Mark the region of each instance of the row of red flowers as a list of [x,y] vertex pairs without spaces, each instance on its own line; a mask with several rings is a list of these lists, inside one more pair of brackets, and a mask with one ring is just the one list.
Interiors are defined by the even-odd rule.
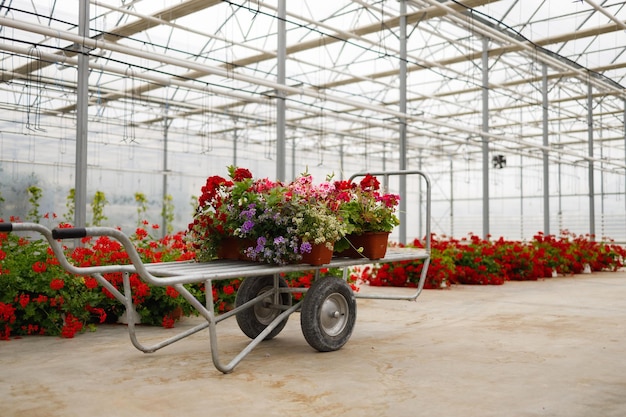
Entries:
[[[15,234],[0,233],[0,339],[7,339],[12,335],[60,335],[64,337],[72,337],[78,332],[93,328],[99,323],[116,321],[123,312],[123,307],[106,288],[99,286],[95,278],[71,275],[62,269],[45,240],[33,236],[29,238]],[[173,287],[151,287],[133,274],[130,279],[134,303],[143,323],[170,327],[175,323],[170,313],[180,307],[188,315],[191,309]],[[162,262],[193,259],[194,254],[187,251],[182,232],[160,239],[154,239],[147,228],[159,228],[145,223],[131,236],[144,262]],[[66,256],[77,266],[88,266],[121,263],[129,263],[128,256],[120,243],[105,236],[96,239],[88,238],[83,239],[83,246],[70,249],[66,248]],[[112,273],[103,275],[116,289],[122,290],[122,273]],[[197,288],[197,294],[202,294],[202,288]],[[12,217],[11,222],[20,221]]]
[[[626,254],[626,250],[612,241],[597,241],[591,235],[577,235],[563,230],[559,236],[536,234],[531,241],[526,242],[506,240],[502,238],[495,240],[481,238],[475,235],[470,235],[466,238],[458,239],[435,235],[431,236],[431,259],[424,288],[444,288],[454,284],[479,285],[500,285],[509,280],[522,281],[553,277],[556,274],[579,274],[585,271],[614,271],[622,267]],[[423,266],[422,261],[405,261],[378,265],[362,270],[362,280],[374,286],[417,286]],[[423,247],[422,242],[415,240],[411,246]]]
[[[108,290],[100,286],[94,278],[70,275],[62,269],[45,241],[0,233],[0,339],[7,339],[11,336],[36,334],[72,337],[78,332],[95,328],[98,323],[115,321],[123,312],[123,307]],[[626,253],[622,247],[611,242],[597,242],[589,236],[578,236],[565,232],[559,237],[538,234],[531,242],[481,239],[475,236],[459,240],[451,238],[432,236],[431,260],[425,288],[441,288],[456,284],[501,284],[508,280],[533,280],[552,276],[553,271],[563,274],[581,273],[586,264],[592,270],[615,270],[621,267]],[[172,313],[181,309],[183,315],[195,314],[192,308],[173,287],[159,287],[148,285],[133,274],[130,279],[134,303],[143,323],[172,327],[178,317]],[[145,262],[163,262],[194,259],[195,255],[184,241],[182,232],[158,239],[151,236],[149,230],[159,228],[146,223],[137,229],[132,238]],[[423,264],[420,260],[380,265],[351,273],[351,283],[360,280],[373,285],[416,286]],[[115,263],[128,263],[128,256],[119,243],[106,237],[94,239],[85,238],[82,247],[67,250],[67,255],[76,265],[85,266]],[[217,313],[225,312],[233,305],[240,280],[215,281],[212,296]],[[312,279],[312,273],[286,275],[291,287],[308,287]],[[112,273],[104,276],[116,289],[122,289],[122,274]],[[199,284],[187,287],[204,304],[204,286]],[[323,271],[331,275],[338,271]],[[414,246],[422,246],[417,240]]]

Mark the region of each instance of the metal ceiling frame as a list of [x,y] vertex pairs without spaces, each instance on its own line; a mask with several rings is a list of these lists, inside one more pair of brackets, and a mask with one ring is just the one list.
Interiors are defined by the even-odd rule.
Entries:
[[[133,72],[130,89],[88,85],[88,106],[103,105],[122,111],[130,101],[155,109],[154,116],[131,122],[149,129],[162,130],[164,120],[195,120],[202,118],[208,109],[197,101],[158,96],[157,91],[169,88],[196,97],[206,93],[224,98],[224,103],[211,106],[211,112],[224,121],[238,119],[238,124],[218,126],[210,133],[224,137],[245,129],[271,128],[279,115],[260,111],[276,105],[283,96],[287,105],[284,123],[288,139],[318,141],[320,149],[343,149],[343,138],[349,138],[353,146],[346,152],[357,157],[365,152],[382,152],[398,159],[415,156],[443,159],[453,157],[458,146],[472,147],[470,153],[484,154],[484,143],[469,138],[485,138],[491,150],[501,149],[508,153],[565,163],[583,160],[607,170],[626,169],[626,160],[609,159],[587,152],[586,117],[580,107],[606,105],[591,113],[604,133],[593,141],[626,153],[623,118],[626,105],[626,89],[618,82],[602,74],[626,68],[626,59],[587,68],[549,48],[623,31],[626,23],[607,10],[617,5],[584,0],[594,12],[608,19],[609,23],[583,27],[579,31],[529,40],[496,19],[480,14],[480,10],[499,0],[442,1],[438,0],[407,0],[408,14],[401,16],[383,1],[371,4],[360,0],[352,0],[322,21],[287,8],[284,19],[276,18],[282,0],[257,1],[252,4],[231,3],[236,14],[250,6],[294,30],[307,30],[315,36],[285,45],[282,53],[278,46],[267,48],[181,24],[178,20],[226,3],[218,0],[187,0],[148,14],[135,10],[142,0],[116,6],[103,0],[88,0],[100,13],[99,18],[110,13],[129,22],[86,37],[78,35],[73,27],[63,29],[0,16],[0,26],[40,36],[40,45],[29,45],[28,40],[0,41],[0,51],[28,60],[25,64],[12,68],[2,67],[0,92],[14,89],[13,84],[48,86],[51,103],[55,88],[76,89],[75,83],[42,75],[46,67],[55,64],[70,68],[78,66],[76,57],[80,48],[88,48],[91,71],[118,80],[129,76],[122,57],[137,59],[152,67]],[[162,27],[248,50],[250,54],[215,65],[132,46],[132,37]],[[308,51],[326,50],[330,56],[337,48],[358,46],[366,55],[378,48],[384,39],[384,58],[394,62],[389,69],[353,72],[349,62],[334,68],[300,57]],[[437,43],[420,50],[408,50],[404,59],[401,44],[392,44],[404,19],[410,30],[454,45],[456,53],[442,54]],[[325,75],[325,79],[306,80],[305,74],[289,75],[282,81],[262,72],[265,65],[280,65],[286,61]],[[464,73],[469,64],[477,67],[484,53],[497,71],[509,71],[510,79],[489,79],[486,86]],[[425,74],[456,82],[450,87],[428,92],[416,91],[414,80]],[[333,25],[334,18],[359,10],[378,21],[346,28]],[[474,101],[486,87],[491,96],[489,131],[478,121],[484,112]],[[73,117],[77,104],[43,108],[45,114]],[[558,112],[540,112],[546,101],[541,96],[558,85],[559,97],[550,96],[549,104],[558,108]],[[397,141],[398,121],[406,121],[406,150]],[[405,111],[398,88],[404,79],[409,80]],[[531,120],[524,121],[525,133],[514,112],[527,111]],[[50,46],[52,38],[69,44],[55,53]],[[466,36],[457,38],[441,28],[454,28]],[[536,70],[516,66],[519,61],[530,63]],[[6,103],[7,107],[25,111],[24,105]],[[275,28],[267,28],[267,38],[276,36]],[[406,64],[406,78],[399,73],[400,64]],[[535,72],[542,65],[549,70],[544,75]],[[229,81],[221,85],[213,79],[217,77]],[[374,91],[370,98],[359,91]],[[111,120],[113,126],[128,121]],[[546,134],[559,140],[545,141]],[[191,57],[194,51],[181,51]]]
[[[133,12],[133,16],[141,17],[139,21],[128,25],[123,26],[113,32],[100,35],[95,38],[92,43],[93,47],[107,48],[107,40],[114,40],[131,35],[141,28],[155,26],[164,21],[168,21],[203,8],[198,1],[190,1],[162,11],[154,14],[160,18],[152,16],[143,16]],[[407,17],[407,22],[414,22],[427,16],[430,18],[447,13],[455,16],[452,20],[461,25],[467,24],[463,17],[459,18],[459,14],[456,10],[460,7],[455,3],[453,8],[433,0],[426,2],[431,5],[432,10],[426,10],[419,13],[414,13]],[[355,77],[344,79],[341,83],[337,83],[316,86],[321,91],[351,84],[367,79],[378,79],[384,77],[389,77],[393,73],[378,73],[363,77]],[[412,57],[413,62],[418,62],[420,66],[414,65],[407,70],[410,72],[434,67],[441,68],[445,68],[451,64],[461,62],[459,58],[451,59],[440,62],[429,62],[421,60],[416,57]],[[131,92],[121,92],[104,98],[104,100],[113,100],[120,97],[134,97],[141,96],[152,88],[160,88],[159,84],[153,83],[148,86],[144,85]],[[556,78],[576,76],[580,78],[589,78],[589,73],[594,74],[594,72],[584,72],[578,68],[565,67],[562,72],[549,74],[551,79]],[[243,60],[234,61],[230,66],[234,68],[259,62],[266,59],[275,58],[276,53],[262,53],[256,57]],[[369,33],[375,29],[370,25],[363,28],[353,31],[353,33],[339,32],[330,39],[337,41],[340,36],[344,36],[343,40],[351,38],[363,39],[361,34]],[[472,29],[486,36],[500,36],[502,32],[477,27],[474,16],[472,20]],[[289,54],[304,50],[309,47],[313,47],[313,45],[304,43],[287,48],[287,53]],[[501,55],[505,53],[514,51],[512,46],[507,48],[495,48],[489,51],[490,56],[495,55]],[[181,77],[175,77],[178,79],[193,79],[202,75],[205,71],[197,70],[188,73]],[[272,83],[266,86],[277,90],[279,89],[290,94],[301,94],[306,91],[302,90],[292,89],[288,91]],[[441,98],[448,96],[471,92],[471,88],[462,92],[458,91],[447,92],[444,94],[436,95],[428,98]],[[536,53],[535,46],[529,46],[517,41],[516,45],[517,49],[521,49],[530,50],[531,53]],[[21,74],[28,70],[33,71],[36,67],[26,65],[12,72]],[[605,33],[609,25],[604,28],[597,28],[583,36],[592,36],[590,34]],[[626,93],[622,90],[612,88],[608,93],[618,95],[622,97],[626,97]],[[558,41],[562,42],[572,39],[576,36],[579,40],[582,34],[572,34],[568,37],[559,37]],[[397,23],[397,18],[393,18],[381,25],[391,28]],[[546,45],[556,41],[555,40],[545,39],[534,43],[537,45]],[[429,120],[416,117],[412,120],[424,123],[432,122],[432,119]],[[476,1],[466,6],[469,7],[487,3],[486,1]],[[605,84],[598,82],[593,85],[597,88],[608,89]],[[507,85],[502,84],[498,85],[492,85],[492,88],[497,88],[506,89]],[[57,109],[58,112],[71,111],[73,106],[69,106],[64,109]],[[210,3],[204,2],[204,6],[212,6],[220,2],[214,1]],[[396,111],[386,112],[391,116],[399,117]],[[551,65],[559,64],[557,61],[548,60]],[[508,85],[511,87],[521,82],[519,80]],[[54,37],[53,32],[48,31],[48,36]],[[96,0],[92,0],[93,4],[102,4]],[[160,118],[156,118],[151,122],[160,122]],[[313,94],[314,98],[320,99],[320,95]],[[166,85],[170,85],[171,81],[164,80]],[[434,13],[438,9],[442,9],[442,13]],[[397,53],[398,51],[389,48],[390,52]],[[317,42],[314,46],[319,47],[321,42]],[[322,42],[325,46],[331,40]],[[392,102],[385,105],[387,106],[396,104]],[[423,100],[426,98],[418,98],[413,100]],[[227,73],[222,72],[221,75],[226,76]],[[77,43],[80,39],[73,38]],[[472,59],[467,56],[462,59]],[[626,65],[614,66],[620,68]],[[581,97],[572,99],[578,101]],[[163,16],[167,16],[167,20],[163,19]],[[237,106],[236,102],[230,106]],[[499,139],[495,135],[492,139]],[[465,132],[472,134],[477,132]],[[297,18],[297,16],[291,15],[292,17]],[[141,100],[146,100],[142,96]],[[361,103],[356,103],[357,107]],[[454,117],[456,115],[452,114],[450,116]],[[5,81],[8,81],[5,75]],[[100,40],[104,42],[97,42]]]

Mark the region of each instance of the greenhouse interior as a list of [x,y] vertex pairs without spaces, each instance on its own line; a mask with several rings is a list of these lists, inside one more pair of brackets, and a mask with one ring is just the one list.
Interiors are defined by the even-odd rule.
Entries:
[[393,233],[396,240],[424,237],[424,216],[429,214],[434,234],[462,237],[469,234],[525,240],[539,232],[556,235],[563,231],[626,242],[626,2],[614,0],[377,0],[229,1],[207,0],[1,0],[0,5],[0,218],[27,220],[32,209],[32,187],[42,190],[37,209],[51,222],[67,221],[77,226],[94,224],[94,203],[103,208],[104,225],[132,229],[141,220],[160,225],[163,232],[186,230],[202,186],[210,175],[227,176],[227,166],[246,167],[257,177],[288,181],[307,171],[318,181],[348,178],[357,172],[420,171],[428,175],[433,188],[429,199],[421,178],[391,179],[387,187],[401,195],[401,230]]

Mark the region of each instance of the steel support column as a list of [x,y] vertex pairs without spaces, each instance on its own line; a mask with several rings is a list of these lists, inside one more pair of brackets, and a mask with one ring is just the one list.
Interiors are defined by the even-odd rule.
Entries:
[[[78,55],[77,75],[76,134],[75,177],[75,200],[74,227],[86,227],[87,193],[87,166],[88,126],[89,50],[84,44],[76,43]],[[79,23],[78,34],[84,39],[89,39],[89,0],[79,0]]]
[[449,188],[450,196],[450,212],[449,216],[450,222],[450,236],[454,236],[454,174],[453,176],[454,170],[454,162],[451,154],[449,157],[449,168],[450,181],[449,185],[450,189]]
[[289,179],[294,180],[296,177],[296,150],[297,152],[296,145],[297,147],[296,141],[296,137],[293,137],[292,141],[291,158],[291,178]]
[[163,120],[164,124],[163,145],[163,165],[162,188],[162,222],[161,229],[162,237],[165,237],[168,233],[167,226],[168,222],[167,217],[168,184],[169,165],[168,163],[169,151],[168,149],[170,120],[169,117],[169,105],[166,103],[164,107],[164,116]]
[[[285,92],[281,90],[276,90],[277,102],[276,140],[276,180],[285,181],[286,174],[285,170],[286,158],[285,132],[286,118],[286,107]],[[281,85],[285,85],[286,75],[286,0],[278,0],[278,7],[277,38],[277,83]]]
[[489,199],[489,137],[485,134],[489,132],[489,75],[488,58],[489,38],[483,38],[482,43],[483,50],[482,53],[482,130],[484,134],[482,137],[482,172],[483,208],[482,212],[483,222],[483,238],[487,239],[490,234],[489,219],[490,214]]
[[[407,107],[407,31],[406,8],[406,0],[400,0],[400,24],[399,28],[400,32],[400,57],[399,68],[400,72],[399,77],[399,112],[406,115]],[[406,215],[407,199],[406,176],[399,176],[399,190],[401,197],[399,207],[399,217],[400,221],[399,236],[399,242],[405,244],[406,242]],[[405,117],[400,117],[399,122],[399,170],[407,170],[407,121]]]
[[520,236],[523,240],[525,236],[524,234],[525,232],[524,223],[524,156],[520,154],[519,161],[519,201],[520,225]]
[[[418,231],[419,235],[415,238],[421,239],[424,235],[423,212],[423,182],[419,180],[418,189]],[[423,150],[421,147],[418,152],[419,152],[418,157],[418,170],[423,171],[423,156],[422,154]],[[430,239],[430,236],[425,236],[424,244],[426,244],[426,239]]]
[[548,236],[550,233],[550,200],[549,155],[547,148],[549,146],[548,127],[548,91],[547,70],[547,66],[544,62],[542,65],[542,132],[544,149],[542,149],[543,161],[543,198],[544,220],[543,232]]
[[587,107],[588,140],[588,154],[589,158],[588,165],[588,182],[589,204],[589,233],[592,240],[595,239],[595,209],[594,164],[593,160],[594,152],[593,117],[593,87],[589,82],[588,86]]
[[344,145],[345,137],[341,136],[340,141],[340,153],[339,158],[340,156],[340,180],[344,180],[345,175],[344,172],[345,171],[344,164]]

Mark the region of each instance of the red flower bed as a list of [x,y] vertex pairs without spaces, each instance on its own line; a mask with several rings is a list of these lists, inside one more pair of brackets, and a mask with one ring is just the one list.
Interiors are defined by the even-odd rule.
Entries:
[[[94,278],[70,275],[62,269],[44,240],[29,241],[14,234],[0,234],[0,340],[8,340],[11,335],[57,335],[69,337],[122,315],[123,307],[108,290],[100,286]],[[565,231],[558,237],[539,233],[529,242],[483,239],[473,235],[460,240],[431,235],[431,259],[424,288],[448,288],[451,284],[499,285],[508,280],[535,280],[552,276],[554,270],[563,275],[581,273],[587,264],[592,271],[615,270],[622,267],[626,250],[610,241],[597,242],[589,236],[578,236]],[[134,303],[143,323],[172,328],[180,316],[197,313],[174,288],[150,286],[133,274],[130,278]],[[350,274],[349,281],[356,291],[355,282],[361,281],[376,286],[417,286],[423,267],[423,261],[403,261],[356,269]],[[151,238],[146,223],[132,237],[144,262],[163,262],[193,259],[195,255],[184,242],[182,233],[167,236],[161,239]],[[106,237],[83,239],[84,246],[69,250],[67,255],[76,265],[85,266],[129,262],[127,254],[119,243]],[[217,314],[232,309],[240,281],[236,280],[215,281],[212,296]],[[309,287],[314,277],[311,272],[288,274],[284,276],[291,287]],[[122,274],[111,273],[104,276],[117,290],[122,289]],[[187,287],[204,304],[204,286],[200,284]],[[323,274],[337,275],[341,271],[323,270]],[[416,240],[411,246],[422,247],[421,243]],[[296,300],[302,295],[294,294]]]
[[[72,275],[63,270],[44,239],[28,240],[13,234],[1,233],[0,238],[0,339],[7,339],[12,335],[58,335],[68,338],[99,323],[116,320],[123,311],[123,305],[114,298],[110,291],[100,286],[94,278]],[[135,274],[130,277],[133,300],[142,323],[171,327],[176,319],[171,313],[177,309],[182,309],[184,314],[192,314],[192,308],[173,288],[150,286],[144,282]],[[194,253],[188,251],[181,232],[161,239],[154,239],[146,229],[149,224],[145,223],[132,237],[144,262],[163,262],[193,259]],[[84,266],[129,263],[128,256],[120,243],[105,236],[97,238],[83,238],[83,246],[67,250],[67,256],[75,265]],[[112,273],[103,275],[116,289],[122,290],[122,273]],[[194,294],[203,295],[199,288],[192,288]]]
[[[529,242],[484,239],[474,235],[459,240],[445,237],[431,236],[431,259],[424,285],[425,289],[446,288],[453,284],[480,285],[500,285],[509,280],[533,280],[552,277],[554,272],[562,274],[579,274],[588,265],[591,271],[616,270],[623,266],[626,250],[612,241],[596,241],[590,235],[579,236],[564,230],[559,237],[539,233]],[[419,281],[423,265],[423,261],[403,261],[393,263],[381,264],[364,272],[361,276],[362,280],[374,286],[400,286],[415,287]],[[423,248],[423,244],[417,240],[410,246]]]

